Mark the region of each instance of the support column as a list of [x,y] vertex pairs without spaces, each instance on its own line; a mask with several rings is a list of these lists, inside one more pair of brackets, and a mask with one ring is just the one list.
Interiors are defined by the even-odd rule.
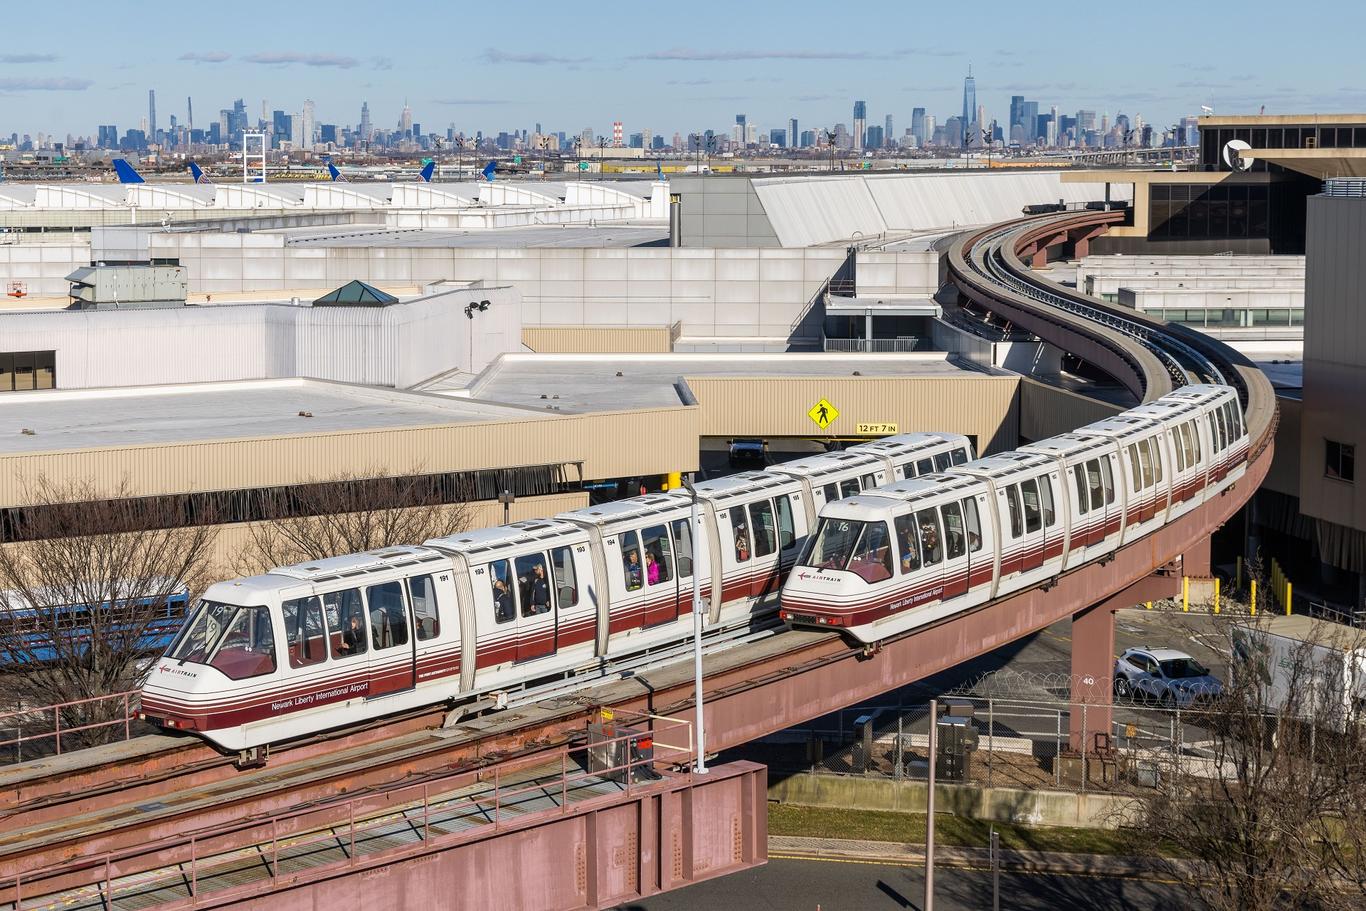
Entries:
[[1195,545],[1192,549],[1184,553],[1182,558],[1183,575],[1195,577],[1207,577],[1211,575],[1211,564],[1210,541],[1207,537]]
[[1114,606],[1105,601],[1073,616],[1071,627],[1071,700],[1075,703],[1087,703],[1084,714],[1079,705],[1072,705],[1069,714],[1070,746],[1073,751],[1091,751],[1099,741],[1095,734],[1111,732],[1112,704],[1112,682],[1114,655]]
[[1040,269],[1047,266],[1047,247],[1041,244],[1033,253],[1031,259],[1031,268]]

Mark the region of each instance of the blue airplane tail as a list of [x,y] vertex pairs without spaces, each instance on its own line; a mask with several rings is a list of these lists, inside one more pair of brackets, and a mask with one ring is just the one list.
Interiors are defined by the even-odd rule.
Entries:
[[198,165],[194,161],[189,161],[188,166],[195,184],[211,184],[212,182]]
[[112,162],[120,183],[124,184],[137,183],[145,183],[144,178],[128,163],[126,159],[114,159]]
[[333,182],[344,181],[344,179],[340,172],[332,162],[330,159],[326,162],[330,178]]
[[657,180],[661,182],[665,180],[664,174],[662,170],[662,160],[656,160],[657,170]]
[[429,160],[424,165],[420,172],[420,177],[423,182],[431,182],[434,172],[436,164],[434,160]]
[[482,171],[483,176],[488,182],[493,182],[496,171],[496,161],[490,160],[486,165]]

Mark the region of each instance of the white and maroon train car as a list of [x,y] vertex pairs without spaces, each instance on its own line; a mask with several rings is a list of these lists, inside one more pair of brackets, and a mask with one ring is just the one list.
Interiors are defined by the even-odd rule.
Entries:
[[783,587],[782,616],[793,625],[842,629],[859,641],[872,642],[977,606],[982,602],[1029,587],[1104,556],[1224,491],[1244,473],[1248,444],[1236,392],[1227,386],[1187,386],[1158,400],[1069,433],[941,472],[860,494],[823,507],[812,539]]

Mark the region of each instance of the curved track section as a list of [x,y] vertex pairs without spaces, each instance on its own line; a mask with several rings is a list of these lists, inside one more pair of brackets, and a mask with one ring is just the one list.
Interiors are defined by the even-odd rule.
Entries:
[[1225,384],[1238,389],[1252,441],[1250,459],[1257,460],[1271,445],[1277,420],[1277,408],[1271,383],[1253,363],[1226,344],[1186,327],[1167,323],[1076,291],[1052,281],[1024,265],[1020,252],[1045,241],[1122,222],[1123,212],[1086,210],[1017,220],[957,236],[947,251],[949,279],[963,296],[985,309],[1000,313],[1047,342],[1090,363],[1114,377],[1140,401],[1152,400],[1184,384],[1207,382]]

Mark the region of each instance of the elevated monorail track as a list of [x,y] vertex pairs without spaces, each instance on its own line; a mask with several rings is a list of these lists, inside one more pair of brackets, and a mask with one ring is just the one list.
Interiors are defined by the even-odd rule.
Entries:
[[[1072,231],[1092,231],[1117,222],[1120,213],[1087,211],[1019,220],[959,235],[946,251],[949,281],[963,297],[1112,375],[1140,401],[1152,400],[1187,382],[1222,382],[1237,388],[1251,440],[1246,474],[1236,484],[1150,534],[1115,551],[1106,564],[1087,563],[1055,578],[1048,589],[1032,588],[884,640],[875,649],[855,648],[835,634],[798,630],[758,636],[707,657],[705,698],[709,749],[724,750],[936,673],[1104,602],[1133,603],[1173,592],[1174,563],[1207,542],[1209,534],[1237,512],[1264,478],[1270,464],[1277,414],[1271,383],[1248,360],[1218,341],[1075,292],[1027,268],[1021,252]],[[307,761],[228,775],[215,770],[211,789],[190,794],[167,787],[150,802],[146,791],[110,789],[86,802],[80,815],[60,818],[49,809],[27,818],[23,799],[0,808],[9,837],[0,841],[0,910],[14,900],[16,872],[55,868],[64,883],[96,882],[110,868],[127,874],[139,863],[180,863],[190,833],[244,818],[263,818],[303,804],[324,807],[359,789],[379,793],[457,768],[477,772],[482,762],[556,748],[583,730],[585,718],[600,705],[684,718],[693,714],[691,667],[675,660],[663,667],[645,667],[589,690],[562,686],[546,689],[547,704],[532,705],[529,692],[514,707],[445,732],[395,725],[388,741],[333,743],[330,756],[320,750]]]

